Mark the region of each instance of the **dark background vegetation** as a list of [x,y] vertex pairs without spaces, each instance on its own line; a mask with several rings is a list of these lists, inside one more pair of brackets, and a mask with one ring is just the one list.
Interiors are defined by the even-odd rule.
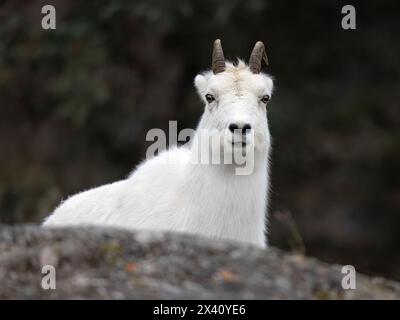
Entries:
[[[357,30],[344,31],[340,26],[342,1],[282,1],[240,0],[106,1],[5,1],[0,7],[0,223],[40,222],[66,195],[123,178],[146,155],[145,133],[153,127],[168,129],[168,120],[178,120],[179,128],[194,127],[203,109],[192,85],[194,75],[210,66],[212,40],[218,37],[222,39],[226,57],[233,59],[237,56],[247,58],[256,40],[265,41],[271,65],[266,70],[276,78],[276,92],[269,106],[270,129],[273,137],[270,243],[287,250],[302,250],[302,237],[307,254],[327,261],[354,265],[358,271],[400,279],[400,180],[400,75],[399,6],[397,1],[348,2],[357,8]],[[57,10],[57,30],[41,30],[41,7],[45,4],[54,4]]]

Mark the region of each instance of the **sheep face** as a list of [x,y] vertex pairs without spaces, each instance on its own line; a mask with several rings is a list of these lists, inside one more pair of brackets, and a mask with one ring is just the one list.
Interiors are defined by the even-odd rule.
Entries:
[[273,86],[273,80],[267,75],[262,73],[254,74],[244,62],[240,61],[236,66],[228,62],[226,63],[225,71],[215,74],[210,71],[196,76],[195,81],[195,85],[199,94],[205,105],[205,109],[198,129],[204,129],[207,131],[219,132],[220,136],[220,146],[224,151],[233,152],[252,149],[256,153],[261,153],[265,154],[269,150],[270,140],[267,117],[268,102],[272,94]]

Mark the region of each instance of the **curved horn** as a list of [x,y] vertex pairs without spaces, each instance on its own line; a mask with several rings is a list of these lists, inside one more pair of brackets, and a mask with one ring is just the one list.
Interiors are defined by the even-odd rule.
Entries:
[[256,74],[260,73],[262,60],[263,58],[267,66],[269,64],[267,56],[265,51],[265,47],[263,43],[264,42],[258,41],[255,45],[250,56],[249,61],[249,67],[252,73]]
[[212,69],[214,74],[217,74],[222,72],[225,71],[225,60],[222,48],[220,39],[218,39],[214,41],[212,57]]

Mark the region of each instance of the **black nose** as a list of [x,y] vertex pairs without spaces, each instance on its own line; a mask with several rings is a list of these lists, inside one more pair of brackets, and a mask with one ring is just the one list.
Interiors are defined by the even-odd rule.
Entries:
[[234,130],[238,130],[242,133],[240,134],[245,134],[252,129],[250,124],[244,124],[240,126],[239,125],[235,123],[231,123],[229,126],[229,130],[233,133],[236,131]]

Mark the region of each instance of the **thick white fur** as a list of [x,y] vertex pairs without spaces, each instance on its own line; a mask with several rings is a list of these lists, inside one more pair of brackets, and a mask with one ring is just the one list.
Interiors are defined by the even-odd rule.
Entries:
[[[202,235],[210,237],[244,242],[264,247],[267,245],[266,234],[266,221],[269,179],[268,174],[268,161],[270,141],[265,105],[260,100],[263,95],[267,94],[271,96],[273,85],[271,78],[265,74],[252,74],[243,62],[239,61],[238,65],[227,63],[226,71],[215,75],[210,71],[196,76],[195,85],[205,104],[205,109],[191,144],[180,147],[174,147],[140,164],[127,179],[79,193],[67,199],[44,222],[44,226],[84,225],[88,224],[107,225],[127,228],[172,231]],[[254,134],[254,172],[249,175],[235,175],[234,164],[205,165],[193,163],[194,152],[192,147],[200,129],[225,129],[233,122],[251,124]],[[204,98],[207,93],[213,94],[216,100],[209,105]],[[232,148],[232,142],[225,139],[220,148]]]

